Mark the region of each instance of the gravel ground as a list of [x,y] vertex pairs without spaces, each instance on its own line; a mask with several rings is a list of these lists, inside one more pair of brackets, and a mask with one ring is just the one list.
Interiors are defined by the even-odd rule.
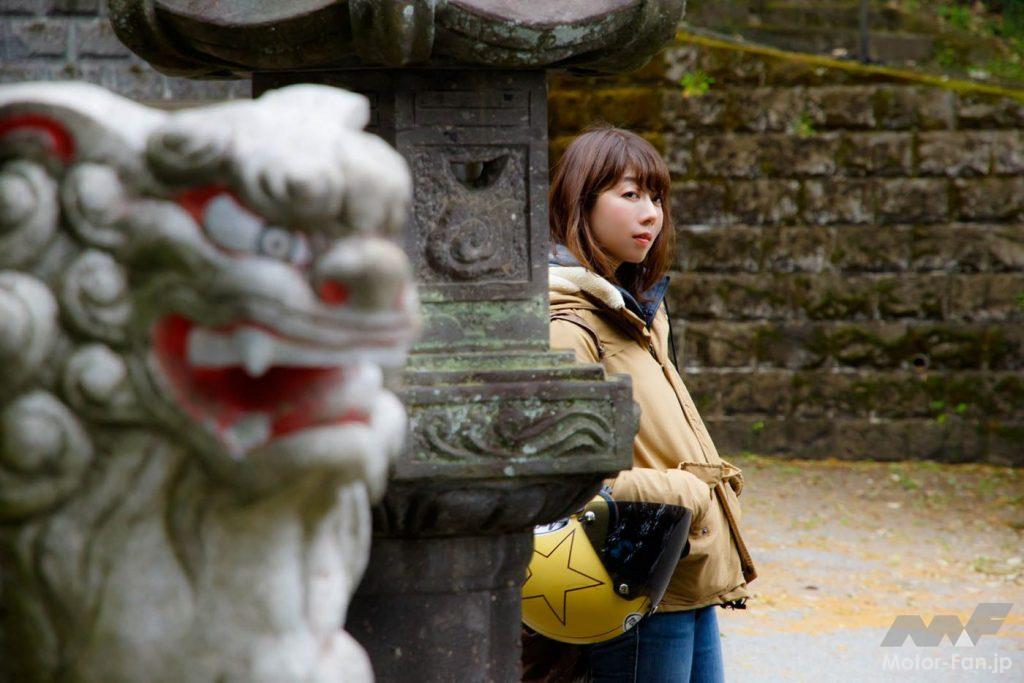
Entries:
[[[1024,681],[1024,470],[976,465],[940,465],[932,462],[884,463],[785,460],[748,455],[732,459],[745,471],[744,528],[760,577],[750,586],[754,595],[746,611],[719,611],[728,681]],[[908,639],[901,647],[880,647],[884,637],[897,615],[918,615],[929,625],[935,615],[956,615],[965,624],[979,603],[1012,603],[1012,608],[996,634],[982,636],[975,645],[964,636],[955,646],[945,639],[939,647],[918,646]]]

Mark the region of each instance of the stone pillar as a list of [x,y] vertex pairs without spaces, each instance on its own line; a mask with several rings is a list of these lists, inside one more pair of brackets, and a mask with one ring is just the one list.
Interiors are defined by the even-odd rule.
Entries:
[[545,67],[558,66],[622,70],[640,65],[671,36],[682,12],[683,0],[596,0],[572,4],[507,2],[503,0],[311,2],[289,12],[255,0],[199,9],[185,0],[115,1],[111,5],[118,31],[129,46],[168,72],[199,75],[252,74],[256,93],[298,82],[334,85],[366,95],[372,104],[370,127],[406,158],[413,175],[413,204],[405,242],[423,305],[424,330],[404,370],[402,396],[412,424],[407,449],[393,466],[385,499],[374,510],[374,541],[369,567],[349,613],[347,626],[367,649],[379,680],[470,681],[519,680],[520,587],[532,549],[532,526],[567,514],[592,495],[602,477],[629,466],[636,419],[627,377],[606,378],[600,366],[578,366],[570,353],[549,351],[547,297],[547,141]]

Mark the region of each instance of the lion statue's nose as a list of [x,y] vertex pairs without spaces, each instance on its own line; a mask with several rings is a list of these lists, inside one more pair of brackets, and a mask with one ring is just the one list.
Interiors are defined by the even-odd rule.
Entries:
[[382,239],[359,237],[339,241],[316,262],[313,275],[315,290],[322,301],[333,306],[348,306],[369,312],[400,309],[408,305],[405,295],[412,281],[411,269],[407,257],[400,247],[389,241]]

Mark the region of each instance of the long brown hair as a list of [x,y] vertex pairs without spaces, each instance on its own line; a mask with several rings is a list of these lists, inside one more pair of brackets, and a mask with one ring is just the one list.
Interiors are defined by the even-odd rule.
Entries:
[[[549,228],[552,241],[565,246],[584,267],[619,284],[638,297],[662,278],[673,262],[675,237],[669,202],[670,178],[666,164],[651,144],[633,132],[609,126],[601,126],[587,130],[572,141],[557,164],[549,193]],[[616,185],[628,172],[635,176],[641,189],[662,199],[663,219],[662,229],[643,262],[638,264],[624,263],[615,271],[614,260],[595,239],[589,221],[589,216],[600,193]]]

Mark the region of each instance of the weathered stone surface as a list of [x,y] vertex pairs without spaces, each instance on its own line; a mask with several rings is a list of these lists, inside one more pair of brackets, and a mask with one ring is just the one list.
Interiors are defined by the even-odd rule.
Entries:
[[842,87],[820,87],[807,89],[806,93],[807,111],[815,125],[830,128],[869,129],[875,127],[874,97],[876,90],[866,86],[846,86]]
[[712,128],[725,128],[728,120],[729,93],[715,90],[699,96],[687,96],[679,90],[673,89],[664,94],[663,103],[663,112],[668,126],[676,132],[682,132]]
[[991,134],[984,132],[942,132],[923,132],[917,137],[918,160],[918,169],[921,175],[958,177],[987,175],[992,164],[993,142]]
[[34,19],[13,19],[0,23],[0,56],[4,62],[37,58],[54,58],[63,57],[67,51],[68,25],[62,22],[51,22],[41,18]]
[[823,366],[827,362],[829,350],[826,329],[822,326],[798,321],[789,323],[753,323],[755,332],[754,352],[759,367],[781,367],[793,369],[814,368]]
[[868,272],[889,272],[904,270],[909,265],[913,231],[907,226],[840,226],[834,229],[835,233],[834,247],[831,254],[831,261],[834,267],[843,271]]
[[673,180],[688,178],[693,176],[696,170],[696,165],[694,153],[694,135],[685,133],[677,134],[670,133],[664,135],[664,157]]
[[1006,322],[1019,324],[1024,323],[1024,274],[979,274],[949,279],[950,295],[949,317],[954,320]]
[[879,127],[885,129],[903,129],[916,128],[920,130],[946,130],[954,127],[956,95],[951,91],[938,88],[900,85],[879,87],[874,96]]
[[945,318],[946,302],[948,297],[949,279],[946,275],[935,275],[913,276],[901,274],[880,276],[872,279],[877,299],[878,315],[883,319],[911,318],[918,320],[936,320]]
[[837,154],[840,167],[845,174],[853,176],[903,176],[912,174],[913,154],[913,134],[907,133],[869,132],[871,133],[849,133],[844,136],[841,148]]
[[868,223],[874,219],[874,210],[876,185],[866,180],[831,179],[833,180],[809,180],[804,183],[804,204],[802,216],[805,221],[821,225],[841,223]]
[[950,200],[947,182],[943,180],[921,179],[897,179],[877,182],[875,190],[876,196],[876,216],[881,223],[932,223],[946,220],[949,215],[949,204]]
[[989,262],[990,242],[994,234],[992,228],[965,224],[957,225],[925,225],[913,227],[910,243],[910,266],[912,270],[922,271],[941,270],[947,272],[975,272],[987,270]]
[[672,190],[672,214],[675,225],[725,225],[736,222],[726,209],[727,189],[725,183],[710,181],[701,182],[684,182],[674,184]]
[[770,150],[762,148],[768,141],[752,135],[704,135],[696,138],[694,156],[697,162],[698,173],[706,177],[731,178],[755,178],[762,176],[762,155],[772,155]]
[[812,135],[762,135],[761,167],[765,175],[777,177],[810,177],[829,176],[836,172],[837,160],[841,139],[838,133],[824,133]]
[[759,252],[762,269],[774,272],[819,272],[827,268],[833,247],[834,233],[832,229],[813,226],[766,227],[761,230],[762,238]]
[[997,131],[989,133],[993,150],[992,174],[998,174],[1019,175],[1024,174],[1024,138],[1019,130],[1012,131]]
[[796,220],[799,212],[800,182],[792,180],[752,180],[750,181],[735,181],[730,184],[730,201],[731,213],[741,222],[751,224],[769,224],[790,223]]
[[677,267],[683,271],[720,272],[755,272],[759,270],[763,230],[757,227],[735,226],[702,227],[698,228],[682,227],[677,229]]
[[729,110],[736,122],[735,127],[739,129],[754,132],[781,132],[791,129],[798,124],[806,109],[805,99],[806,95],[802,89],[762,88],[736,89],[730,91]]
[[757,328],[746,323],[716,322],[705,323],[695,322],[687,322],[681,326],[684,349],[683,355],[686,368],[752,367],[754,363],[754,342],[757,337]]
[[75,38],[75,48],[79,56],[98,58],[122,58],[131,55],[126,47],[119,41],[110,24],[105,18],[79,21],[74,24]]
[[1017,128],[1024,123],[1024,103],[1008,98],[986,94],[971,93],[959,95],[956,110],[958,128]]
[[990,220],[1006,220],[1016,218],[1024,208],[1024,177],[1013,177],[1009,178],[986,178],[974,180],[956,180],[953,185],[954,205],[957,209],[957,218],[967,221]]

